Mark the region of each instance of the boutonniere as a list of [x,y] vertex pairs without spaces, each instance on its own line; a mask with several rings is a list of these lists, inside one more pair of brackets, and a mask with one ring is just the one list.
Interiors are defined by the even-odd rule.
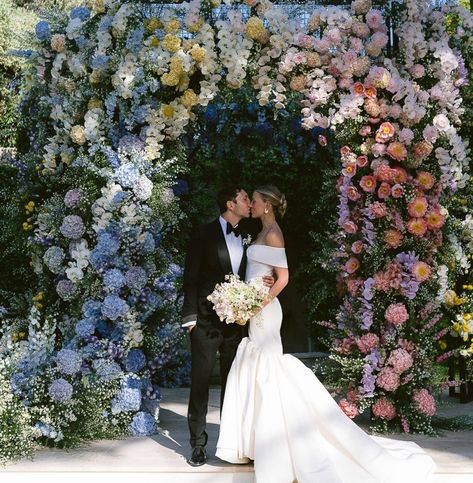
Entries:
[[249,246],[251,244],[252,240],[251,234],[250,236],[249,233],[246,237],[242,237],[242,242],[244,246]]

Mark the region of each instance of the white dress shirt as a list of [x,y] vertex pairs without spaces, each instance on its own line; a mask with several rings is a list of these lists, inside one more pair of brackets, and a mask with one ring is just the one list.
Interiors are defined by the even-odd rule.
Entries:
[[[238,274],[239,269],[242,259],[244,251],[242,240],[241,236],[236,236],[234,232],[227,234],[227,221],[220,215],[219,220],[223,232],[227,247],[230,257],[233,274]],[[182,327],[191,327],[196,325],[196,321],[190,321],[183,324],[182,323]]]

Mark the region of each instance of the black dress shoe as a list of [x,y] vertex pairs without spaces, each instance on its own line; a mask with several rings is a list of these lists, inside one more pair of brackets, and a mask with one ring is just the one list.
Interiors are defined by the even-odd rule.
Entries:
[[187,460],[188,464],[195,467],[205,464],[207,458],[206,453],[204,447],[200,446],[196,446],[193,450],[191,457]]

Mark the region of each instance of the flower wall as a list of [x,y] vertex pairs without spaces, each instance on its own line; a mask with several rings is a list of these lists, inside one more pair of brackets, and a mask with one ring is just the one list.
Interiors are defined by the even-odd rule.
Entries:
[[[4,461],[26,453],[31,430],[40,443],[69,446],[86,439],[149,434],[155,430],[155,419],[148,410],[150,401],[159,399],[159,385],[185,382],[188,359],[179,342],[183,335],[178,326],[180,274],[174,252],[183,216],[175,195],[179,190],[178,175],[186,169],[180,137],[194,119],[197,106],[207,106],[218,93],[252,85],[257,102],[283,115],[288,102],[300,101],[302,129],[322,129],[314,142],[334,150],[333,164],[340,167],[338,224],[333,235],[339,243],[335,264],[343,270],[338,285],[346,294],[336,321],[330,324],[334,352],[355,379],[341,405],[350,416],[369,406],[378,420],[401,422],[405,430],[426,430],[436,405],[429,391],[439,307],[452,276],[442,259],[455,242],[455,231],[448,215],[448,198],[467,184],[468,152],[455,127],[461,122],[461,54],[451,49],[444,25],[445,14],[419,2],[407,2],[400,13],[397,32],[401,47],[397,58],[386,58],[388,32],[381,13],[367,0],[355,0],[350,11],[334,7],[316,8],[306,26],[266,0],[226,1],[202,1],[152,8],[145,4],[102,0],[37,26],[38,48],[25,79],[22,112],[29,125],[29,148],[20,158],[26,170],[24,231],[29,232],[33,268],[39,281],[27,319],[8,315],[1,331],[2,374],[10,381],[11,393],[2,421],[21,409],[21,422],[11,426],[21,444],[9,443],[2,451]],[[471,32],[471,15],[458,8],[465,37]],[[249,8],[249,19],[242,18],[242,2]]]

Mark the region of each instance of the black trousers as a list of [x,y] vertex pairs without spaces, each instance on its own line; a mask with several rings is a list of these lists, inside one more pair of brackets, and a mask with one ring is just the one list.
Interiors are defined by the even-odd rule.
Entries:
[[212,328],[208,329],[197,326],[190,332],[191,344],[191,359],[192,363],[191,374],[191,387],[188,411],[188,423],[190,434],[190,441],[191,447],[206,445],[208,437],[206,430],[206,418],[208,409],[209,389],[211,376],[216,360],[217,350],[220,355],[221,403],[222,408],[227,378],[240,341],[242,337],[242,333],[239,327],[232,327],[233,330],[221,330]]

